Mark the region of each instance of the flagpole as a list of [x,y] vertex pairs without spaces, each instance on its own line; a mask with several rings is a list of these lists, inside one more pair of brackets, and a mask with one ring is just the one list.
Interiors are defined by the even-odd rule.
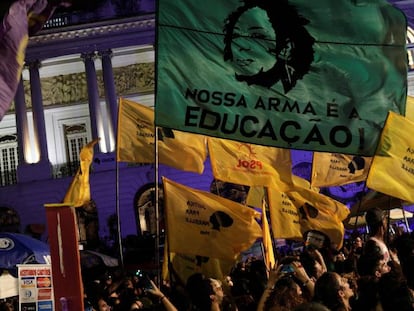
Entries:
[[119,137],[120,115],[120,111],[119,111],[121,104],[122,98],[119,98],[118,109],[117,131],[116,136],[115,142],[116,162],[116,194],[115,192],[116,198],[116,214],[117,218],[118,246],[120,264],[121,268],[125,268],[124,267],[123,248],[122,243],[121,224],[120,215],[119,188],[119,170],[118,151]]
[[155,127],[155,182],[155,206],[156,228],[156,248],[155,246],[156,252],[155,257],[157,268],[157,275],[159,284],[157,285],[161,285],[161,281],[160,260],[159,248],[160,246],[160,235],[159,212],[159,186],[158,182],[159,178],[159,165],[158,142],[158,127]]
[[[275,257],[279,257],[278,255],[278,251],[274,244],[274,236],[271,224],[270,222],[267,222],[267,225],[268,226],[271,242],[270,248],[271,247],[273,251],[273,258],[276,264],[278,261],[279,260]],[[270,208],[269,200],[269,196],[268,191],[266,187],[264,187],[264,195],[262,201],[262,205],[263,203],[265,207]],[[267,219],[266,208],[263,208],[262,206],[262,210],[264,210],[264,215],[261,215],[265,217],[266,217],[266,221],[268,220]],[[269,271],[275,267],[268,267]],[[263,243],[262,244],[264,247]]]
[[120,260],[120,264],[122,268],[124,267],[123,252],[122,239],[121,228],[120,213],[119,194],[119,168],[118,161],[116,161],[116,209],[118,233],[119,256]]
[[[356,214],[354,226],[354,231],[357,227],[357,223],[359,215],[359,211],[361,207],[362,203],[363,194],[358,195],[360,196],[359,198]],[[362,193],[365,193],[367,189],[366,184],[366,180],[365,182],[364,189],[363,187]]]

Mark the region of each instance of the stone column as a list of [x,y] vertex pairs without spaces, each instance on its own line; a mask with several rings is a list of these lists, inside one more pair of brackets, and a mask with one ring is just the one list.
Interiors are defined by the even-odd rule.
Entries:
[[[113,51],[109,50],[99,52],[100,57],[101,55],[103,78],[105,91],[106,105],[109,122],[110,120],[110,125],[109,129],[110,131],[109,135],[115,139],[117,128],[117,112],[118,114],[117,97],[113,71],[111,57],[112,59],[112,52]],[[108,142],[107,146],[111,146],[109,151],[113,152],[115,148],[115,144],[109,144]]]
[[23,82],[23,79],[21,79],[18,85],[15,97],[15,112],[17,133],[18,149],[18,155],[19,165],[27,164],[27,155],[30,150],[28,149],[30,142],[28,126],[27,113],[26,105],[25,100],[25,94]]
[[[99,91],[98,87],[96,70],[94,60],[96,56],[95,52],[91,52],[89,53],[84,53],[80,56],[84,60],[87,81],[88,95],[89,108],[91,124],[92,138],[94,139],[99,137],[103,140],[105,138],[99,136],[104,134],[102,121],[100,104],[99,97]],[[99,152],[99,144],[96,144],[94,148],[95,148],[95,152]]]
[[52,178],[52,166],[49,160],[47,142],[45,122],[42,97],[41,84],[39,72],[40,61],[35,60],[28,63],[31,91],[32,110],[33,120],[33,129],[35,138],[34,145],[39,158],[35,159],[30,159],[36,163],[27,163],[29,153],[35,156],[35,152],[31,152],[27,149],[30,145],[26,109],[24,94],[23,82],[21,81],[17,91],[15,100],[16,104],[16,123],[18,134],[19,154],[19,164],[17,170],[17,179],[18,183],[29,182],[39,180],[44,180]]
[[39,70],[41,65],[40,61],[33,61],[28,64],[29,68],[31,91],[32,108],[34,127],[34,131],[36,142],[35,142],[38,148],[39,154],[39,162],[45,162],[49,163],[47,143],[45,122],[43,104],[41,85]]

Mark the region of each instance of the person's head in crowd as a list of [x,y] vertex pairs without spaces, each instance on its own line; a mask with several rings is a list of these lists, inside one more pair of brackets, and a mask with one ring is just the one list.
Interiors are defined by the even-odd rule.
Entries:
[[353,241],[353,247],[354,251],[362,250],[363,245],[363,241],[361,237],[360,236],[356,236]]
[[407,279],[408,286],[414,290],[414,240],[412,236],[408,233],[404,233],[404,234],[400,236],[395,239],[393,245],[397,250],[400,261],[401,266],[403,273]]
[[3,301],[1,302],[0,303],[0,311],[14,311],[15,309],[12,303],[7,301]]
[[365,244],[363,252],[357,262],[357,271],[360,276],[373,276],[377,278],[382,277],[380,276],[389,272],[390,272],[391,268],[388,264],[383,255],[380,248],[374,240],[368,240]]
[[186,286],[192,303],[199,311],[210,311],[214,307],[220,306],[223,301],[224,295],[221,282],[218,280],[211,278],[206,278],[203,274],[199,273],[195,273],[188,278]]
[[355,295],[349,284],[347,279],[342,277],[336,272],[326,272],[315,282],[314,296],[313,300],[317,302],[321,303],[327,307],[332,311],[346,311],[350,310],[350,299]]
[[305,302],[305,301],[302,295],[302,291],[300,287],[296,281],[290,275],[286,275],[278,280],[275,285],[265,304],[264,311],[279,310],[291,310],[296,307]]
[[306,248],[303,251],[300,255],[300,261],[305,270],[309,277],[311,277],[315,279],[315,280],[319,278],[322,274],[324,271],[322,264],[318,261],[313,253],[313,251]]
[[254,258],[250,262],[248,266],[249,270],[248,276],[249,282],[249,292],[257,302],[260,298],[264,289],[265,289],[267,281],[267,269],[265,264],[262,259]]
[[396,310],[401,311],[414,311],[414,298],[413,293],[408,286],[406,280],[401,273],[393,269],[391,272],[384,275],[379,279],[378,284],[378,294],[381,304],[383,311],[392,311]]
[[98,296],[92,303],[93,309],[96,311],[110,311],[111,309],[111,307],[103,296]]
[[365,215],[365,219],[369,230],[369,235],[372,236],[381,236],[383,237],[386,232],[387,228],[387,219],[384,214],[384,211],[379,208],[375,207],[368,210]]

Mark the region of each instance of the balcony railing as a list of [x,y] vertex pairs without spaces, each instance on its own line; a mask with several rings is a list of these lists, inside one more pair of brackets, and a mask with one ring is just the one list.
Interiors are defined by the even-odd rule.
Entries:
[[13,170],[9,171],[1,172],[0,179],[0,187],[12,185],[17,183],[17,174],[16,170]]

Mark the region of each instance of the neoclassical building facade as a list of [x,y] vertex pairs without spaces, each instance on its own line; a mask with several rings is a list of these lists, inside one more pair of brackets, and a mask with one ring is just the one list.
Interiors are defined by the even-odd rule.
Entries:
[[[91,192],[97,208],[100,226],[101,237],[110,237],[108,222],[113,215],[119,214],[122,236],[141,234],[143,230],[148,230],[148,223],[143,223],[142,212],[138,209],[144,204],[142,195],[148,195],[147,189],[155,183],[154,165],[130,165],[116,162],[115,155],[118,98],[122,96],[149,106],[154,106],[155,70],[154,42],[156,21],[154,12],[145,12],[139,15],[102,22],[55,28],[47,28],[30,39],[21,81],[12,107],[0,123],[0,206],[17,211],[21,232],[30,224],[46,224],[44,204],[61,202],[78,165],[80,148],[86,143],[97,137],[102,138],[95,150],[91,176]],[[172,179],[202,190],[208,190],[213,179],[208,166],[203,176],[178,171],[161,165],[159,176],[165,175]],[[409,95],[414,96],[414,32],[411,26],[408,30],[407,54],[411,65],[408,74]],[[53,20],[58,24],[61,20]]]

